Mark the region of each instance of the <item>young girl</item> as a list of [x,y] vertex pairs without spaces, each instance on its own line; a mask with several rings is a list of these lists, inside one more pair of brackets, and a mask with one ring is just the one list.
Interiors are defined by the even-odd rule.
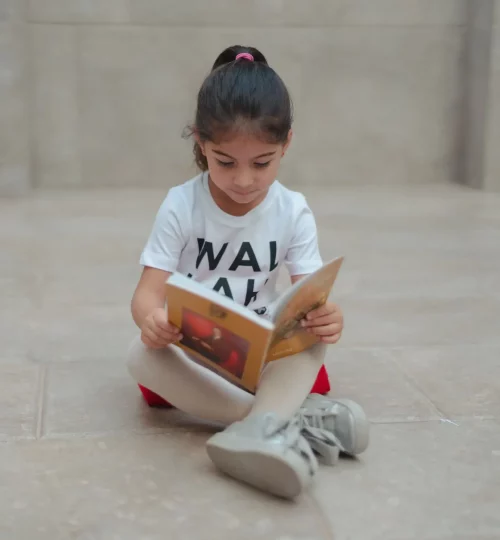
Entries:
[[362,453],[368,445],[369,424],[361,407],[352,401],[333,399],[309,392],[324,361],[327,345],[338,342],[343,328],[343,316],[338,306],[328,303],[308,314],[302,324],[321,339],[308,351],[268,364],[263,371],[255,397],[202,366],[175,344],[181,338],[180,331],[169,323],[164,308],[164,282],[175,271],[183,273],[265,316],[272,312],[272,302],[277,297],[276,282],[280,267],[284,264],[293,283],[322,266],[315,221],[303,195],[286,188],[276,180],[277,171],[291,141],[292,110],[290,96],[283,82],[259,51],[251,47],[232,46],[221,53],[199,91],[195,122],[192,128],[196,161],[202,174],[170,190],[157,215],[153,230],[141,257],[144,269],[132,301],[132,315],[141,332],[129,349],[128,368],[135,381],[187,413],[229,426],[207,441],[207,451],[215,466],[230,476],[279,496],[295,498],[311,481],[317,470],[317,455],[333,465],[340,451],[352,455]]

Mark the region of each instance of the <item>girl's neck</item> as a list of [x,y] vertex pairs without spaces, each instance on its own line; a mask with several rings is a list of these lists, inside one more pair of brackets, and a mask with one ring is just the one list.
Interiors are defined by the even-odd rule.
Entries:
[[239,217],[243,216],[255,208],[265,199],[267,192],[257,199],[247,204],[239,204],[234,201],[224,192],[214,184],[209,175],[208,176],[208,184],[211,196],[219,208],[224,212],[232,216]]

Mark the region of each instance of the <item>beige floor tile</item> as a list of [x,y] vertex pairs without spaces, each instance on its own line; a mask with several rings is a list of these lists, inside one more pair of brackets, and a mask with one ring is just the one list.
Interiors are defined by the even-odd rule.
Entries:
[[140,277],[141,269],[138,259],[135,263],[128,266],[114,263],[94,263],[90,262],[84,265],[76,265],[71,269],[58,265],[44,271],[41,280],[41,301],[44,309],[63,306],[71,307],[78,306],[103,305],[110,304],[123,306],[124,313],[129,314],[130,302]]
[[358,345],[369,346],[410,346],[456,344],[500,344],[500,335],[498,322],[500,314],[500,299],[494,297],[417,299],[395,298],[364,298],[360,296],[344,298],[342,304],[345,314],[345,330],[342,344],[352,346]]
[[418,386],[448,417],[492,416],[500,420],[500,346],[474,345],[456,345],[454,346],[428,348],[422,347],[398,350],[393,353],[395,360],[401,368]]
[[30,356],[31,346],[32,342],[36,340],[35,336],[36,332],[36,321],[32,318],[30,309],[16,309],[11,299],[2,300],[2,305],[0,308],[0,363],[13,361],[15,359],[28,359]]
[[335,540],[437,540],[494,538],[500,534],[500,518],[498,514],[500,499],[500,425],[494,422],[478,421],[455,425],[438,422],[382,425],[373,426],[370,447],[359,462],[342,461],[336,468],[322,468],[314,493],[319,505],[330,522]]
[[205,434],[194,434],[178,431],[170,434],[108,438],[56,440],[45,440],[27,444],[0,446],[0,500],[5,501],[0,510],[0,536],[4,538],[66,540],[70,538],[85,540],[161,540],[173,538],[181,540],[243,540],[266,539],[327,540],[331,538],[324,520],[310,496],[306,496],[297,504],[282,502],[245,487],[216,473],[204,450]]
[[37,419],[39,378],[41,375],[39,366],[31,364],[0,364],[0,442],[12,438],[31,438],[35,436]]
[[104,361],[109,360],[124,360],[129,344],[139,331],[133,322],[130,312],[130,298],[125,298],[122,304],[96,305],[88,304],[80,305],[76,303],[72,305],[47,305],[36,312],[36,322],[37,328],[36,335],[30,346],[32,356],[38,361],[58,361],[65,360],[96,359]]
[[[352,250],[346,257],[345,266],[339,276],[334,295],[338,298],[351,297],[365,297],[385,299],[412,299],[416,300],[443,299],[450,299],[494,296],[500,298],[500,258],[496,261],[491,257],[475,258],[457,255],[449,255],[437,257],[430,255],[406,255],[402,257],[387,257],[373,251],[366,253]],[[387,260],[391,261],[388,268]]]
[[129,375],[124,361],[112,362],[97,359],[92,361],[60,363],[49,365],[46,384],[46,400],[42,434],[50,436],[61,434],[87,434],[95,432],[160,429],[168,426],[168,412],[157,411],[146,406],[142,399],[138,388]]
[[220,425],[215,424],[191,417],[175,409],[151,408],[146,404],[138,387],[128,374],[124,361],[86,360],[82,361],[55,363],[47,367],[45,388],[44,411],[40,436],[53,438],[60,436],[89,435],[95,433],[126,432],[162,432],[172,430],[200,431],[210,433],[220,429]]
[[338,397],[343,397],[355,400],[362,405],[371,421],[384,422],[426,420],[438,418],[438,413],[432,404],[402,373],[393,362],[391,352],[378,349],[332,349],[329,353],[327,362],[332,388],[331,395]]

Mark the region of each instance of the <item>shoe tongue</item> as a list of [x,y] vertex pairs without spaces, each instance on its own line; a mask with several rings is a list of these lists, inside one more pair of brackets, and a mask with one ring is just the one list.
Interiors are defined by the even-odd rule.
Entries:
[[351,429],[348,417],[344,415],[340,414],[335,415],[331,414],[326,414],[328,415],[323,416],[323,425],[325,429],[332,433],[341,441],[346,441],[350,439],[351,435]]
[[325,429],[332,432],[337,431],[339,426],[338,425],[338,417],[334,414],[330,413],[328,414],[329,413],[322,415],[323,424]]
[[318,410],[311,413],[305,415],[306,419],[309,418],[310,423],[314,427],[319,428],[327,432],[338,434],[339,432],[343,432],[346,428],[341,421],[339,423],[339,417],[332,412],[328,412],[324,410],[320,412]]

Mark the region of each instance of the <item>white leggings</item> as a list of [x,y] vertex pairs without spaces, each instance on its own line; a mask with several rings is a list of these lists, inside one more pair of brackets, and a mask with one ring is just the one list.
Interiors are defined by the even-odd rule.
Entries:
[[130,346],[127,363],[130,374],[137,383],[151,390],[184,412],[210,421],[220,422],[227,425],[242,419],[251,413],[275,412],[282,420],[289,420],[300,407],[312,388],[325,357],[326,345],[320,342],[304,352],[272,362],[264,368],[255,396],[238,387],[192,360],[178,346],[172,345],[165,349],[155,350],[147,348],[138,336]]

